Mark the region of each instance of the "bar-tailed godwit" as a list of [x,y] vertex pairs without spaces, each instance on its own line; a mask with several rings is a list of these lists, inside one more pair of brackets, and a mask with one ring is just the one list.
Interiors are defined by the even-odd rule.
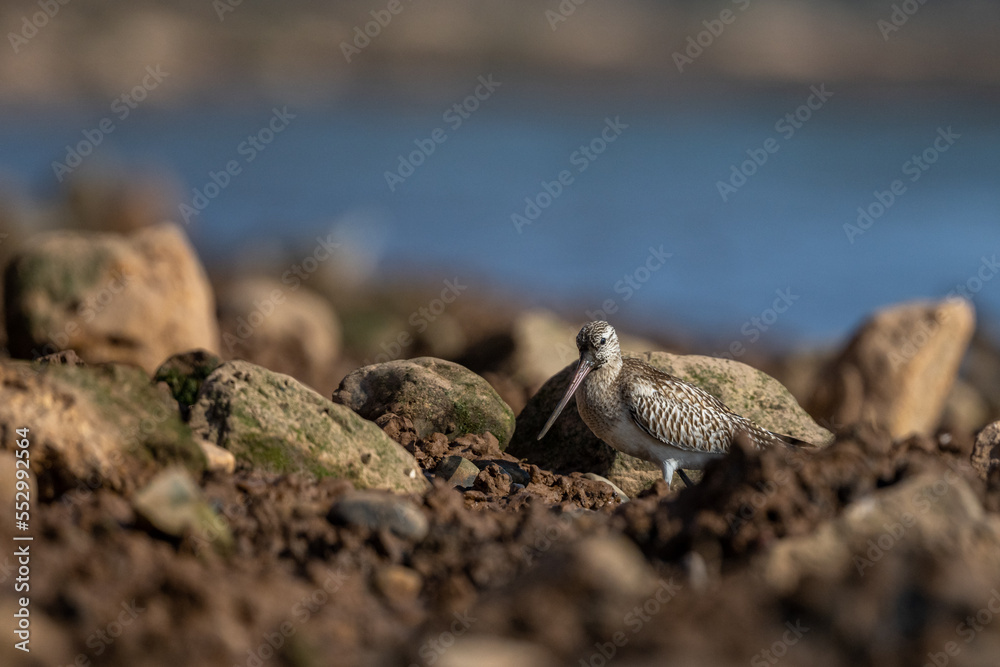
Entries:
[[539,441],[544,436],[575,393],[579,415],[596,436],[621,452],[660,465],[668,485],[677,469],[686,485],[691,483],[682,469],[701,469],[711,460],[725,454],[738,434],[744,431],[757,447],[808,443],[772,432],[731,410],[718,399],[702,389],[632,358],[622,358],[615,329],[604,320],[584,324],[576,339],[580,360],[568,389],[538,436]]

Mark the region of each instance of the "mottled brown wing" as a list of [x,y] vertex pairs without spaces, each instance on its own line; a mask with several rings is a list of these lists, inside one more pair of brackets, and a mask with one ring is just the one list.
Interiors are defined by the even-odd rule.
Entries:
[[633,373],[624,385],[625,399],[634,422],[644,431],[661,442],[689,451],[722,452],[727,450],[735,433],[739,417],[726,408],[717,398],[699,388],[664,374],[645,372]]

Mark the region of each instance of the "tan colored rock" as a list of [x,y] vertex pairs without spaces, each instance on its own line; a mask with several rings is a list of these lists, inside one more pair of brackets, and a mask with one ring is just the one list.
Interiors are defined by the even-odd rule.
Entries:
[[11,360],[0,362],[0,433],[11,434],[0,443],[0,449],[14,450],[16,429],[28,428],[31,467],[38,475],[43,497],[70,487],[96,488],[102,486],[126,488],[136,470],[172,461],[186,465],[190,470],[199,471],[205,467],[204,456],[192,438],[190,430],[181,421],[176,401],[165,391],[160,391],[141,370],[133,366],[110,365],[98,368],[52,364],[45,366]]
[[946,399],[940,422],[942,427],[953,431],[969,433],[975,432],[990,422],[990,409],[985,399],[975,387],[959,378],[954,383]]
[[839,517],[823,524],[812,534],[780,540],[758,563],[763,578],[779,596],[790,595],[804,581],[838,581],[848,572],[863,577],[874,568],[891,567],[882,561],[911,558],[918,554],[945,554],[959,562],[991,563],[994,570],[1000,568],[1000,517],[985,512],[981,503],[964,478],[957,472],[948,470],[939,474],[926,473],[852,503]]
[[289,375],[325,394],[332,392],[340,378],[334,376],[334,364],[341,351],[341,327],[333,306],[324,298],[302,286],[290,286],[269,278],[253,277],[239,280],[226,286],[219,292],[219,316],[223,354],[234,359],[242,359],[277,372]]
[[914,433],[931,434],[940,421],[943,408],[974,330],[975,318],[973,306],[962,298],[935,302],[914,302],[889,307],[874,314],[855,334],[847,346],[827,369],[810,403],[811,412],[819,418],[838,424],[868,424],[885,430],[898,439]]
[[229,474],[234,473],[236,461],[235,457],[231,452],[208,441],[203,439],[197,439],[197,443],[205,457],[206,461],[206,470],[214,472],[221,472]]
[[180,227],[163,223],[128,236],[108,233],[54,232],[39,235],[11,260],[7,268],[5,313],[11,353],[14,357],[31,358],[63,349],[74,349],[88,363],[119,362],[136,364],[151,373],[170,355],[196,348],[218,350],[218,331],[213,294],[200,262]]

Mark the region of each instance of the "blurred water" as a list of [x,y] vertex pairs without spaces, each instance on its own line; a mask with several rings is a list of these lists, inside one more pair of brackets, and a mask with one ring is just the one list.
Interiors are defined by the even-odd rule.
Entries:
[[[131,165],[162,165],[177,174],[186,189],[185,204],[233,159],[242,169],[191,223],[190,232],[209,261],[220,261],[240,247],[265,239],[308,240],[346,217],[375,232],[380,271],[392,275],[417,269],[433,278],[460,278],[470,296],[497,287],[580,319],[610,299],[618,311],[611,317],[751,345],[761,340],[828,339],[842,335],[872,308],[904,299],[941,296],[969,280],[980,317],[993,322],[1000,312],[1000,277],[977,282],[983,261],[1000,253],[1000,135],[994,97],[948,90],[883,93],[827,87],[833,94],[793,135],[777,122],[809,99],[810,86],[721,94],[713,90],[625,94],[554,91],[504,82],[459,128],[445,110],[476,88],[431,102],[384,94],[355,96],[325,109],[288,108],[296,117],[249,163],[240,143],[268,124],[274,104],[244,104],[237,109],[202,108],[168,112],[140,108],[108,134],[85,166],[111,160]],[[8,113],[0,129],[0,168],[41,195],[56,192],[51,164],[109,111],[93,109],[51,114]],[[898,178],[907,189],[853,244],[843,229]],[[511,219],[565,169],[573,179],[536,220],[517,231]],[[391,192],[385,176],[438,127],[447,139]],[[767,160],[724,202],[716,186],[754,150],[759,159],[769,137]],[[608,118],[628,126],[592,162],[573,153],[600,136]],[[937,159],[915,182],[906,162],[927,148]],[[932,148],[940,128],[960,135],[943,153]],[[652,272],[651,249],[671,256]],[[772,321],[779,289],[789,306]],[[762,316],[768,332],[750,319]]]

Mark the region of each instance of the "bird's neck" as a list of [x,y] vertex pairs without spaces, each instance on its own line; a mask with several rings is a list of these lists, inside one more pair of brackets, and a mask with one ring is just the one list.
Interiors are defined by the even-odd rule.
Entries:
[[621,356],[613,357],[613,358],[600,367],[589,373],[586,382],[590,388],[594,389],[598,388],[602,389],[606,389],[614,385],[622,369],[623,362]]

